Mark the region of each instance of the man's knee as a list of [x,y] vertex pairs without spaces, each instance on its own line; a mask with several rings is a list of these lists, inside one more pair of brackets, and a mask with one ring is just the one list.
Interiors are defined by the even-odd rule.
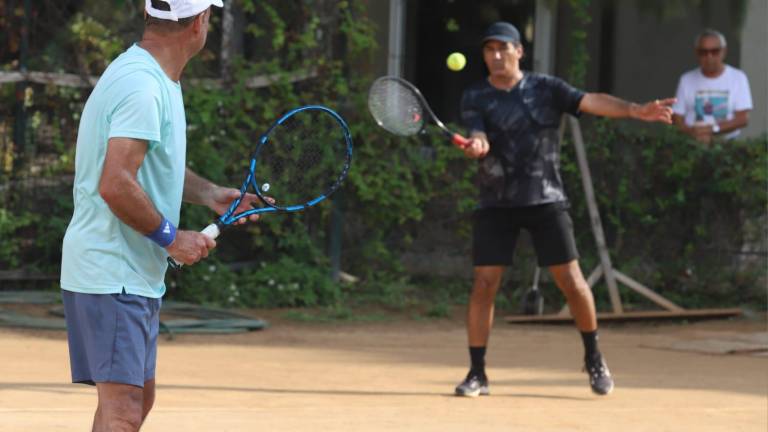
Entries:
[[145,382],[143,391],[142,412],[142,420],[146,417],[152,408],[155,400],[155,380],[153,379]]
[[485,303],[493,302],[500,283],[500,275],[495,273],[482,273],[478,272],[475,275],[472,292],[472,300],[474,301],[487,302]]
[[591,292],[589,286],[584,278],[576,261],[560,265],[551,266],[550,270],[557,285],[566,297],[579,296],[586,296]]
[[142,414],[141,404],[121,405],[117,403],[115,404],[110,404],[110,408],[102,409],[101,413],[102,423],[106,426],[108,431],[131,432],[138,431],[143,421]]
[[97,384],[99,391],[99,407],[102,424],[110,431],[118,431],[123,432],[134,431],[138,431],[142,423],[143,415],[143,389],[138,387],[123,384],[105,383]]

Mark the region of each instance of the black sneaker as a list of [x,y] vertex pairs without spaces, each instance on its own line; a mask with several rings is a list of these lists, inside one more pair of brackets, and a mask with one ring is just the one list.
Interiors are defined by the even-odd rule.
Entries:
[[606,363],[602,356],[598,356],[595,358],[585,360],[585,365],[583,371],[588,372],[590,384],[593,393],[600,395],[607,395],[614,389],[614,382]]
[[490,395],[487,376],[483,373],[480,373],[470,370],[464,381],[457,386],[455,390],[455,395],[458,396],[475,397],[479,395],[483,395],[485,396]]

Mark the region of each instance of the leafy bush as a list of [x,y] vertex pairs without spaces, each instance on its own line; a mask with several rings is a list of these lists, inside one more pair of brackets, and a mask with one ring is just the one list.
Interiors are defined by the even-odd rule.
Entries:
[[233,306],[280,307],[315,306],[335,305],[341,298],[340,286],[332,281],[327,267],[310,266],[285,254],[272,262],[260,261],[256,265],[244,268],[236,272],[215,258],[210,258],[202,263],[187,267],[178,272],[168,272],[168,293],[174,297],[192,302]]
[[20,235],[21,230],[31,225],[38,219],[33,214],[27,213],[12,213],[6,209],[0,207],[0,236],[3,240],[0,247],[0,264],[4,264],[12,268],[20,264],[19,255],[25,241],[25,237]]
[[[585,139],[607,241],[616,266],[673,300],[688,307],[746,303],[764,303],[766,236],[764,225],[767,206],[768,160],[765,136],[756,139],[719,142],[710,147],[704,146],[671,128],[640,130],[615,122],[599,120],[585,130]],[[565,145],[563,170],[572,203],[578,242],[587,268],[597,262],[589,219],[571,146]],[[628,293],[627,301],[640,300],[635,294]]]
[[[188,164],[198,173],[222,185],[239,186],[255,141],[274,119],[290,108],[309,103],[325,104],[341,113],[350,125],[355,145],[354,165],[344,186],[331,201],[299,215],[269,215],[256,224],[225,230],[213,255],[203,263],[167,275],[168,294],[175,298],[233,306],[329,306],[338,317],[346,315],[346,306],[368,301],[401,310],[420,302],[432,304],[425,314],[438,317],[451,313],[450,304],[466,302],[468,281],[409,275],[401,259],[427,229],[435,231],[457,250],[466,250],[475,191],[472,181],[477,167],[435,134],[404,139],[386,134],[368,116],[366,104],[367,88],[373,78],[369,63],[377,51],[373,24],[366,18],[366,2],[262,2],[243,0],[237,2],[246,24],[242,55],[231,64],[232,80],[217,88],[192,79],[220,76],[221,14],[214,14],[208,47],[185,70],[184,89],[188,127]],[[669,128],[639,129],[625,122],[583,121],[586,144],[609,248],[618,268],[686,307],[747,303],[764,305],[766,187],[768,166],[765,138],[722,143],[707,149]],[[31,177],[65,178],[72,173],[77,124],[88,90],[34,84],[24,94],[30,118],[29,142],[10,146],[11,123],[3,122],[0,179],[3,183]],[[72,212],[71,192],[66,188],[21,190],[4,194],[0,209],[0,270],[24,265],[51,271],[59,265],[61,239]],[[63,64],[80,73],[99,74],[107,59],[135,40],[139,14],[129,19],[121,8],[82,7],[94,16],[78,14],[76,7],[61,7],[68,24],[49,29],[52,35],[31,67],[55,71]],[[562,164],[585,271],[598,262],[572,147],[565,142]],[[334,208],[343,214],[343,269],[362,278],[360,283],[346,289],[331,281],[327,251]],[[521,247],[510,276],[514,286],[528,287],[532,278],[533,254]],[[200,229],[215,217],[206,208],[183,206],[181,228]],[[579,21],[574,40],[584,45],[587,0],[571,0]],[[582,46],[573,56],[572,80],[583,79],[588,60]],[[10,116],[16,89],[2,86],[0,114]],[[272,85],[261,88],[246,87],[248,77],[272,77]],[[38,158],[24,161],[19,152],[26,147],[36,148]],[[629,304],[645,301],[626,291],[622,296]],[[514,309],[509,298],[500,298],[501,307]],[[607,298],[598,286],[598,303]],[[131,2],[119,2],[121,7],[133,7]]]

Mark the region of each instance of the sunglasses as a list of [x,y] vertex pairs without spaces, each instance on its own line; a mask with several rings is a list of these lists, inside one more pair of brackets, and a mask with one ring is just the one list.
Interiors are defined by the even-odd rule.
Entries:
[[716,56],[720,54],[722,51],[722,47],[717,47],[719,48],[704,49],[706,48],[698,48],[696,51],[698,56],[702,57],[712,55],[712,56]]

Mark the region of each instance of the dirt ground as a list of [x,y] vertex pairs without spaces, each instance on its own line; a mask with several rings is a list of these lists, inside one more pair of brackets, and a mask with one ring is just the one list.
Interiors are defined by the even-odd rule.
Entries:
[[[258,314],[272,322],[272,327],[262,332],[220,336],[186,335],[160,342],[158,373],[158,399],[142,431],[455,431],[761,431],[768,431],[768,357],[764,353],[716,354],[717,341],[765,339],[766,321],[721,321],[690,324],[628,324],[603,326],[600,341],[616,380],[616,390],[606,398],[591,394],[580,364],[581,354],[580,337],[571,326],[510,325],[497,319],[488,356],[491,397],[471,398],[452,397],[453,388],[467,371],[466,339],[461,318],[422,321],[405,319],[378,323],[300,323],[283,320],[277,312]],[[0,332],[0,431],[88,431],[96,400],[94,388],[68,383],[69,372],[65,333],[58,331],[25,331],[2,328]]]

